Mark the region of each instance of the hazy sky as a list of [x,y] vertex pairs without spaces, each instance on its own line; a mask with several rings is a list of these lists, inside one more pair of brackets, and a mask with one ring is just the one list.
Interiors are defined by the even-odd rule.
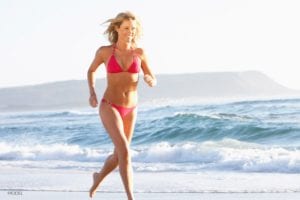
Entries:
[[[271,78],[288,87],[300,89],[300,80],[298,70],[300,66],[300,1],[296,0],[193,0],[163,0],[159,1],[133,0],[85,0],[43,0],[0,0],[0,87],[34,84],[61,80],[78,79],[85,79],[87,70],[94,56],[96,50],[99,46],[108,44],[106,37],[102,34],[106,27],[102,22],[122,11],[129,10],[133,12],[141,19],[144,31],[144,35],[140,43],[148,55],[151,67],[156,74],[167,73],[181,73],[257,70],[265,73]],[[98,72],[98,77],[106,76],[102,66]]]

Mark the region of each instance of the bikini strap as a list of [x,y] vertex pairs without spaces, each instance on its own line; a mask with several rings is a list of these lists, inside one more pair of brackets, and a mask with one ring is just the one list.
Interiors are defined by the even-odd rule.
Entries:
[[101,102],[107,103],[107,104],[111,105],[113,104],[109,101],[103,98],[102,98]]
[[134,51],[133,47],[131,47],[131,53],[133,57],[133,60],[136,59],[137,56],[135,52]]
[[[132,56],[133,56],[133,59],[137,58],[136,57],[136,53],[134,51],[133,47],[130,47]],[[117,48],[116,44],[113,44],[113,49],[112,53],[115,57],[115,51]]]
[[112,54],[115,55],[116,44],[113,44],[113,49]]

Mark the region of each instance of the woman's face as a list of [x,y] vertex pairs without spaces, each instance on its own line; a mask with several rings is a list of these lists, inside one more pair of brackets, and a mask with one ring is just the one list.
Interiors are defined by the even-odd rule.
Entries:
[[132,42],[133,38],[134,39],[136,31],[136,21],[134,20],[124,20],[120,26],[121,27],[117,27],[116,30],[118,33],[118,40],[122,40],[128,42]]

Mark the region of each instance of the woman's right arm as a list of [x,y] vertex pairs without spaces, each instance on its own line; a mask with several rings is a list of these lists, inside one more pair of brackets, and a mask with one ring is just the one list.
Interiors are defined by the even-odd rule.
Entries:
[[95,73],[98,67],[104,62],[103,55],[103,47],[100,47],[96,52],[94,59],[91,64],[88,70],[87,77],[88,81],[89,91],[90,95],[89,102],[92,107],[97,107],[98,103],[96,94],[95,89]]

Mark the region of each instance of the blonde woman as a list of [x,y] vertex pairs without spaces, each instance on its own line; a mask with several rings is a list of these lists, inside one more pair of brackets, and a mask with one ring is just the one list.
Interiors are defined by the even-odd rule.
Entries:
[[95,72],[101,64],[105,64],[107,75],[107,87],[101,100],[99,108],[99,114],[102,122],[114,145],[114,152],[107,158],[101,171],[93,173],[93,184],[90,190],[90,197],[92,198],[103,179],[119,165],[119,170],[126,193],[129,200],[134,200],[133,191],[132,170],[130,150],[130,145],[135,125],[137,114],[136,108],[138,99],[137,90],[140,69],[144,75],[144,81],[152,88],[156,83],[156,79],[149,66],[144,52],[142,48],[138,48],[136,43],[141,33],[141,29],[140,24],[135,15],[130,12],[124,12],[118,14],[115,18],[108,20],[109,26],[105,32],[108,36],[111,45],[101,47],[96,51],[96,55],[89,68],[87,77],[89,86],[90,95],[89,102],[92,107],[98,107],[98,102],[95,87]]

